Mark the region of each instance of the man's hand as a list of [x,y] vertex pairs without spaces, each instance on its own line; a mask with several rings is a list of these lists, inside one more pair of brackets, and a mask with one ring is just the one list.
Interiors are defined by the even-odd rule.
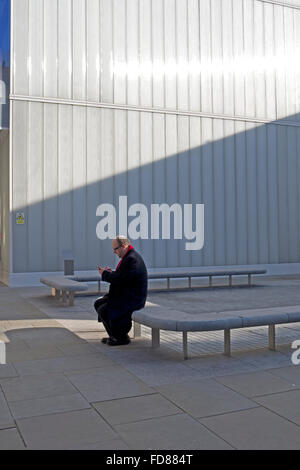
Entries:
[[103,272],[106,271],[112,272],[112,269],[108,267],[103,268],[100,266],[97,267],[99,272],[101,275],[102,277]]
[[97,268],[101,276],[102,276],[104,270],[105,269],[100,266],[97,266]]

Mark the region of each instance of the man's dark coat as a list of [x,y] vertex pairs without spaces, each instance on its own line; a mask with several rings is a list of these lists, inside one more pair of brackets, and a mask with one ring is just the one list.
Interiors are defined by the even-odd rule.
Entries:
[[109,293],[105,296],[107,300],[106,304],[108,311],[110,321],[118,320],[125,316],[131,315],[133,311],[142,309],[145,305],[147,294],[147,282],[148,278],[146,266],[141,256],[133,249],[130,249],[125,255],[117,270],[112,272],[104,271],[102,275],[102,280],[106,282],[110,283]]

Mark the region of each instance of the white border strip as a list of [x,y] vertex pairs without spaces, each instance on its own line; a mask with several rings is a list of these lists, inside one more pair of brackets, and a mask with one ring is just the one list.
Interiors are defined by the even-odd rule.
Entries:
[[262,124],[271,124],[285,126],[300,127],[300,122],[296,121],[289,121],[284,119],[274,120],[261,119],[246,117],[200,112],[193,112],[176,110],[161,108],[162,109],[154,108],[146,108],[129,105],[121,105],[109,103],[84,101],[71,100],[56,98],[50,98],[22,95],[16,95],[12,94],[10,97],[10,101],[22,101],[42,103],[52,104],[77,106],[110,109],[127,111],[144,112],[160,114],[175,115],[191,117],[198,117],[224,120],[239,121]]

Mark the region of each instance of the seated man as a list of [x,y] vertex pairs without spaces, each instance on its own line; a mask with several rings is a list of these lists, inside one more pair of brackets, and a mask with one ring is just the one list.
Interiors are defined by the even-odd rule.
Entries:
[[102,277],[103,281],[110,283],[109,293],[96,300],[94,306],[98,314],[98,321],[102,322],[110,338],[103,338],[102,342],[112,346],[122,345],[130,343],[130,339],[128,334],[132,326],[131,316],[134,310],[138,310],[144,307],[147,295],[147,270],[144,262],[142,258],[134,249],[131,245],[128,239],[122,236],[118,236],[112,242],[112,249],[121,259],[115,271],[107,267],[103,268],[98,265],[98,270]]

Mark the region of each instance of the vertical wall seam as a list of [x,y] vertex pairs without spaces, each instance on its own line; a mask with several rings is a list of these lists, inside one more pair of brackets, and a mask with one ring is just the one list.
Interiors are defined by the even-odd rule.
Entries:
[[[200,24],[201,20],[200,15],[200,0],[197,0],[198,18],[198,34],[197,34],[199,41],[199,47],[198,51],[199,57],[199,63],[201,63],[201,41]],[[202,103],[201,84],[201,75],[199,75],[199,110],[203,109],[202,108]]]
[[99,0],[99,15],[98,13],[99,27],[98,43],[99,51],[99,80],[98,91],[99,101],[102,101],[102,13],[102,0]]
[[[128,36],[128,4],[127,0],[123,0],[125,1],[125,13],[124,20],[125,44],[125,60],[127,71],[129,70],[128,63],[128,43],[129,45]],[[125,82],[125,103],[128,104],[128,91],[129,83],[128,76],[128,72],[126,73]]]
[[71,91],[70,95],[74,100],[74,41],[73,37],[74,33],[73,29],[74,29],[73,25],[74,19],[74,13],[73,9],[74,3],[73,5],[74,0],[69,0],[71,1],[70,18],[70,25],[71,51]]
[[[141,70],[141,37],[140,24],[141,10],[140,3],[138,0],[137,5],[137,28],[138,48],[138,58],[139,70]],[[141,105],[141,73],[139,73],[137,82],[138,84],[138,103],[140,107]]]
[[[167,169],[168,171],[166,160],[166,116],[163,116],[163,130],[164,138],[163,160],[164,192],[164,199],[166,199],[167,189],[166,191],[167,185]],[[166,18],[165,5],[165,1],[163,1],[162,12],[162,18],[163,16],[162,25],[162,30],[163,52],[163,59],[165,68],[166,70],[166,23],[165,25]],[[166,75],[164,72],[163,89],[163,99],[164,107],[166,107],[167,98],[166,93],[167,86],[166,85]],[[165,259],[168,264],[168,253],[166,247],[166,241],[162,239],[162,244],[164,248]],[[175,1],[175,16],[176,14],[176,0]]]
[[41,231],[42,235],[41,246],[42,254],[41,252],[42,258],[41,263],[43,271],[45,268],[45,180],[44,176],[45,166],[45,116],[44,118],[45,110],[45,103],[40,106],[41,110],[41,116],[42,120],[41,127],[41,184],[42,206],[42,224]]
[[[221,29],[220,33],[221,37],[221,42],[222,60],[222,64],[224,64],[224,50],[223,31],[223,27],[222,29],[223,21],[223,15],[222,2],[220,5]],[[225,111],[225,80],[224,71],[222,74],[222,112],[224,115]],[[224,122],[223,124],[223,130],[224,128]]]
[[[151,24],[150,27],[150,54],[152,66],[153,64],[153,5],[152,1],[154,0],[150,0],[150,14],[151,12],[150,19]],[[151,75],[151,103],[152,109],[154,106],[154,89],[153,76],[153,72]]]
[[[14,271],[13,244],[14,231],[13,222],[14,201],[13,196],[13,170],[13,153],[14,149],[13,144],[13,117],[14,109],[13,102],[14,101],[10,100],[9,105],[9,260],[8,264],[9,274]],[[15,91],[15,52],[14,29],[14,1],[16,0],[11,0],[10,7],[10,90],[13,90],[13,94]]]
[[[165,8],[165,1],[163,1],[162,6],[162,27],[163,55],[164,66],[166,67],[166,30],[165,23],[166,19]],[[164,72],[163,87],[163,99],[164,107],[166,107],[166,75]],[[176,17],[176,0],[175,1],[175,19]]]
[[[256,12],[255,3],[253,3],[253,8],[252,25],[251,23],[252,31],[252,56],[256,57],[255,56],[255,20]],[[254,114],[257,119],[257,102],[256,98],[255,93],[256,86],[255,73],[253,73],[253,84],[254,104]]]
[[[42,236],[41,244],[42,254],[41,252],[42,258],[41,263],[43,272],[46,266],[45,259],[46,255],[45,254],[45,177],[44,173],[45,169],[45,108],[46,104],[45,103],[41,105],[42,122],[41,129],[41,154],[42,158],[41,179],[42,208],[42,226],[41,230]],[[43,92],[44,97],[45,95],[45,63],[46,65],[45,56],[45,5],[43,1],[42,8],[42,14],[43,36],[43,71],[42,75],[43,81],[42,86]]]
[[[275,87],[275,118],[277,121],[278,117],[278,105],[277,101],[278,89],[278,81],[277,72],[275,69],[274,73]],[[275,31],[276,27],[275,14],[275,6],[273,5],[272,4],[273,22],[273,50],[274,52],[274,48],[276,53],[276,46],[275,48],[276,43],[276,35]]]
[[[242,39],[243,45],[242,49],[244,54],[245,54],[245,17],[244,0],[240,0],[242,1]],[[246,82],[245,75],[243,75],[243,87],[244,97],[243,95],[244,101],[244,112],[246,115],[246,103],[247,105],[246,98]]]
[[56,225],[56,243],[57,247],[56,260],[56,270],[59,270],[59,260],[58,256],[59,250],[59,200],[59,107],[60,106],[56,105],[56,184],[57,188],[56,193],[57,194],[56,199],[56,212],[57,216]]
[[[209,50],[210,60],[212,64],[212,4],[212,0],[209,0]],[[211,111],[213,114],[214,110],[213,89],[213,79],[212,72],[210,72],[210,85]]]
[[114,25],[114,4],[115,6],[114,0],[112,0],[111,5],[111,24],[112,44],[111,56],[112,80],[112,85],[111,83],[112,89],[112,102],[115,103],[115,77],[114,58],[115,45],[114,36],[114,30],[115,32]]
[[[71,225],[71,247],[73,258],[74,256],[74,247],[75,249],[74,240],[74,208],[74,162],[73,158],[70,167],[71,165],[71,187],[70,196],[71,214],[72,220],[70,225]],[[71,154],[73,157],[74,153],[74,107],[72,107],[71,110],[71,142],[72,142],[71,146],[72,150]],[[74,47],[73,43],[73,39],[72,40],[72,44]],[[73,38],[73,34],[72,37]]]
[[59,0],[56,0],[57,8],[57,48],[56,57],[57,55],[56,64],[56,75],[57,94],[58,98],[60,94],[59,92],[60,88],[59,75],[59,66],[60,62],[59,45],[60,30],[59,15]]
[[[84,107],[85,131],[85,254],[86,264],[85,268],[88,268],[88,245],[89,241],[88,232],[88,147],[87,143],[88,133],[87,119],[88,109]],[[87,0],[85,0],[85,91],[86,101],[88,98],[88,11]]]

